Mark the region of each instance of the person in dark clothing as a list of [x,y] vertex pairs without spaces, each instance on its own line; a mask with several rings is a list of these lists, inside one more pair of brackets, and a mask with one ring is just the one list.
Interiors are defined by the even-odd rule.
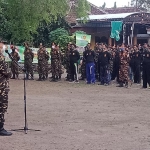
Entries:
[[107,48],[106,45],[103,45],[103,52],[102,53],[99,57],[100,71],[101,85],[107,85],[105,86],[109,85],[108,76],[108,67],[110,59],[110,55],[108,51],[107,52]]
[[113,76],[112,74],[112,80],[115,80],[116,77],[116,80],[119,84],[119,67],[120,59],[119,55],[120,53],[119,49],[114,47],[115,49],[114,53],[113,66],[113,74],[112,72]]
[[69,58],[70,62],[70,68],[71,74],[71,78],[70,82],[78,82],[76,83],[80,82],[78,80],[78,62],[80,58],[80,54],[79,53],[76,49],[76,45],[74,44],[71,45],[71,46]]
[[145,51],[143,54],[143,88],[147,88],[147,85],[148,83],[150,88],[150,49],[149,51]]
[[134,46],[134,54],[133,52],[134,59],[134,67],[133,71],[134,75],[134,83],[140,84],[141,82],[141,62],[142,60],[141,53],[140,53],[138,48],[136,47],[138,46]]
[[89,47],[92,45],[88,44],[87,46],[87,50],[85,52],[83,57],[85,58],[86,66],[86,74],[87,84],[92,84],[90,83],[95,84],[95,68],[94,59],[96,55],[94,51]]
[[129,62],[129,77],[131,82],[133,82],[133,77],[134,63],[134,49],[132,47],[129,52],[129,59],[130,57]]

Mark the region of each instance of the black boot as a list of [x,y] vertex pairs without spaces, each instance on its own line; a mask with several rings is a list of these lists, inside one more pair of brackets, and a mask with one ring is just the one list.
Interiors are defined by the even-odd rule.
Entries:
[[128,88],[128,82],[125,82],[125,87]]
[[4,124],[2,123],[0,123],[0,136],[11,136],[13,134],[11,132],[7,132],[3,127]]
[[0,130],[0,136],[11,136],[12,134],[12,133],[7,131],[3,128],[1,129]]

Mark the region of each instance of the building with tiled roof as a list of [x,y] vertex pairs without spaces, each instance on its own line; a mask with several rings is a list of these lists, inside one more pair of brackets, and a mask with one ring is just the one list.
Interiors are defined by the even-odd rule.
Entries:
[[110,14],[115,14],[122,13],[126,13],[139,12],[145,12],[146,10],[145,9],[141,9],[137,8],[137,9],[134,7],[119,7],[117,8],[107,8],[103,9],[106,10],[104,11]]
[[[73,26],[77,23],[76,18],[77,20],[76,7],[77,0],[70,0],[70,9],[67,16],[66,15],[65,19],[68,23],[69,25]],[[90,7],[90,11],[87,13],[90,15],[95,15],[106,14],[108,13],[98,7],[89,2]]]

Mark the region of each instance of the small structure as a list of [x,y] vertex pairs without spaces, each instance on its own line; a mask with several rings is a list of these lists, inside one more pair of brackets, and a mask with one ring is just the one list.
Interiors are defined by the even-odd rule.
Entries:
[[[108,8],[102,9],[90,3],[91,10],[92,11],[88,12],[89,16],[86,23],[82,23],[82,19],[77,19],[77,16],[75,11],[75,7],[76,0],[72,0],[72,5],[69,13],[66,18],[66,20],[71,27],[70,30],[71,34],[72,33],[78,30],[84,31],[92,36],[91,43],[94,48],[95,43],[98,42],[103,42],[108,44],[111,45],[124,43],[134,45],[139,43],[140,44],[147,42],[150,44],[150,13],[147,13],[145,9],[137,9],[134,7],[126,7],[112,8]],[[117,42],[113,39],[110,38],[111,28],[111,21],[122,21],[123,23],[123,29],[121,33],[120,34],[121,39]]]

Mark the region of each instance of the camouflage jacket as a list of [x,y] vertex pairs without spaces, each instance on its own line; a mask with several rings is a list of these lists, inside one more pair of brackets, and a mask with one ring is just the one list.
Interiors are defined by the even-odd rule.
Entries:
[[24,55],[24,61],[27,62],[31,62],[32,64],[34,56],[34,55],[32,51],[33,50],[25,50]]
[[9,78],[11,77],[11,73],[8,71],[7,66],[7,62],[6,64],[5,59],[3,55],[1,53],[0,56],[0,89],[7,89],[5,88],[9,89]]

